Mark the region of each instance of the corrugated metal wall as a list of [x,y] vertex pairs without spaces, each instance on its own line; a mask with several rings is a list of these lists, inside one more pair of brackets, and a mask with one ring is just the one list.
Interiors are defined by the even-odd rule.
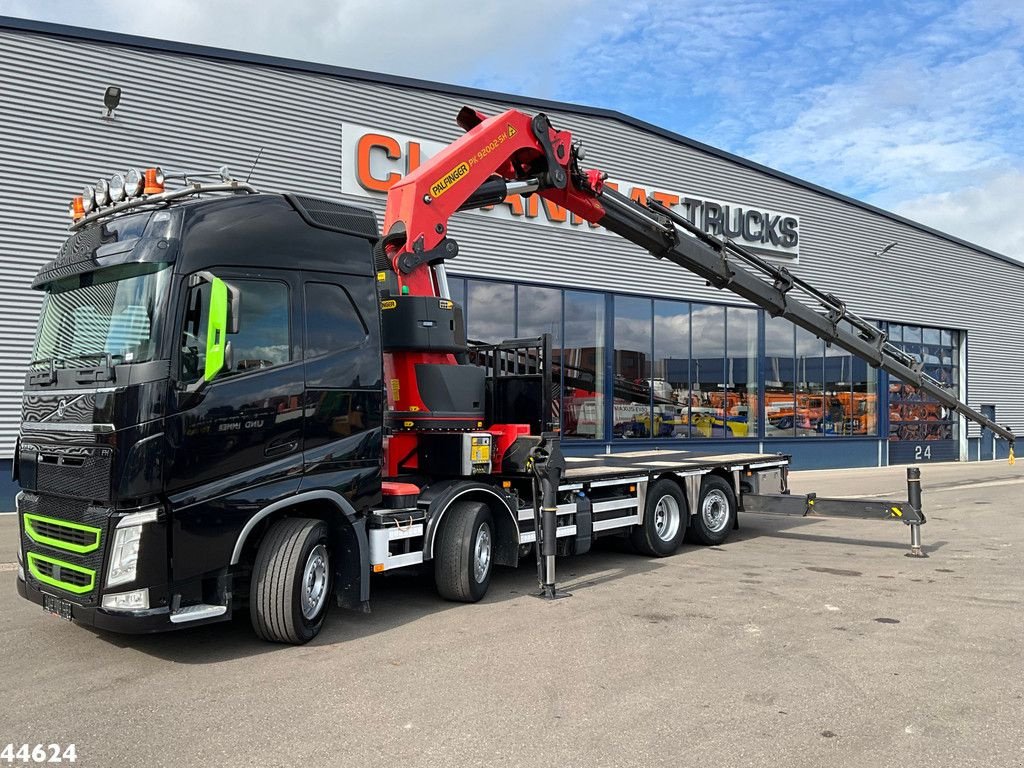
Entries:
[[[445,142],[460,135],[453,119],[465,97],[403,86],[0,28],[0,293],[5,342],[0,350],[0,457],[10,457],[16,433],[22,381],[34,337],[39,300],[27,287],[39,265],[53,256],[65,233],[67,200],[85,184],[131,165],[159,164],[170,169],[211,170],[225,163],[242,176],[263,147],[253,183],[267,191],[290,190],[341,198],[341,123],[354,122]],[[797,214],[801,218],[800,275],[846,299],[852,310],[870,317],[966,330],[969,340],[969,399],[972,405],[997,403],[1000,420],[1024,428],[1024,367],[1014,322],[1024,315],[1024,270],[940,237],[613,119],[548,109],[554,124],[585,140],[589,163],[616,177]],[[712,290],[680,268],[656,261],[619,238],[601,232],[572,231],[466,215],[450,227],[462,250],[450,269],[464,274],[732,303],[734,296]],[[111,83],[123,88],[122,104],[113,120],[103,119],[102,94]],[[880,261],[869,254],[892,239],[901,245]],[[513,103],[477,100],[473,106],[492,113]]]

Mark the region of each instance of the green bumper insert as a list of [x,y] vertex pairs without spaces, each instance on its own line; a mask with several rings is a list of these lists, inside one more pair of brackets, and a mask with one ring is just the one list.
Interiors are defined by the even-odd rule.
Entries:
[[42,583],[79,595],[91,592],[95,586],[96,571],[33,552],[26,553],[29,570],[33,577]]
[[26,534],[35,542],[78,554],[84,554],[95,551],[100,546],[101,529],[91,526],[29,513],[25,513],[23,517]]

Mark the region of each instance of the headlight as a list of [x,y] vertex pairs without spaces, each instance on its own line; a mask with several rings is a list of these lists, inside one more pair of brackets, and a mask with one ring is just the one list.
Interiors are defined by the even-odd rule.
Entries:
[[143,177],[140,171],[136,168],[132,168],[126,172],[124,186],[126,197],[131,198],[139,195],[142,190],[143,184]]
[[130,611],[145,610],[149,609],[149,591],[147,587],[142,589],[120,593],[108,594],[104,595],[101,606],[105,609],[113,611]]
[[94,194],[97,207],[100,207],[109,203],[111,199],[110,196],[110,183],[105,179],[99,179],[94,187]]
[[107,586],[110,587],[134,581],[136,577],[138,555],[142,532],[142,526],[133,526],[125,528],[118,528],[115,532],[115,536],[108,573]]
[[114,173],[109,180],[109,192],[112,202],[119,202],[125,199],[125,179],[123,175],[119,173]]
[[148,523],[156,521],[158,512],[154,509],[128,515],[120,520],[115,531],[106,585],[110,587],[134,581],[136,577],[138,558],[143,526]]

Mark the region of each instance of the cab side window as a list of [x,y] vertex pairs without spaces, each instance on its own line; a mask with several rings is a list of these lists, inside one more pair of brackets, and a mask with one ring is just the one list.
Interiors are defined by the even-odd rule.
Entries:
[[[227,278],[229,282],[240,290],[239,309],[239,332],[228,336],[232,349],[231,366],[223,371],[218,378],[264,369],[291,361],[289,297],[289,285],[277,281]],[[184,382],[197,381],[205,366],[206,329],[210,295],[210,285],[205,283],[191,289],[187,296],[185,317],[181,337],[181,377]]]
[[382,378],[379,331],[368,323],[376,323],[377,302],[375,285],[372,278],[345,275],[345,284],[307,281],[304,286],[305,302],[305,371],[307,388],[337,390],[379,386]]
[[360,345],[366,339],[368,332],[349,295],[342,287],[334,284],[309,282],[305,284],[306,312],[305,316],[306,334],[305,357],[308,359],[331,353],[344,351]]

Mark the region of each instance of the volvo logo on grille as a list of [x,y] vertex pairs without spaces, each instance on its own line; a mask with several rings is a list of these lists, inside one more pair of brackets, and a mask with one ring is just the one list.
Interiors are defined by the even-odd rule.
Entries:
[[62,398],[59,402],[56,411],[57,417],[64,418],[67,408],[67,400]]

